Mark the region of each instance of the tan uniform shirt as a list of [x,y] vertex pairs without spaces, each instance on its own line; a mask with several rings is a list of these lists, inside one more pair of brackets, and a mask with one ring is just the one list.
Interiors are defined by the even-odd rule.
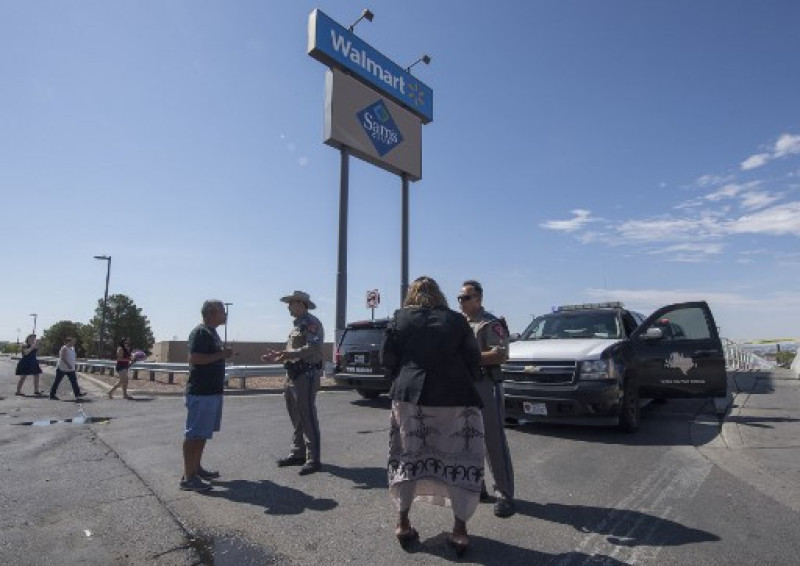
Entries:
[[309,313],[307,313],[295,319],[295,324],[288,338],[286,348],[288,360],[302,360],[310,364],[320,364],[323,360],[323,353],[324,333],[321,321]]
[[[503,325],[497,317],[482,308],[473,318],[468,318],[468,321],[474,333],[481,352],[485,352],[494,349],[502,355],[502,361],[507,360],[508,352],[509,337]],[[482,376],[485,373],[494,380],[498,381],[502,380],[502,376],[499,364],[498,365],[482,366]]]

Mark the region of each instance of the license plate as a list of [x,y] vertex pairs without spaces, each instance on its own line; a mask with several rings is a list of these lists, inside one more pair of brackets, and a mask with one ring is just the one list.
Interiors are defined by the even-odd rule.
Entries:
[[539,415],[547,416],[547,409],[545,403],[539,403],[523,402],[523,409],[526,414]]

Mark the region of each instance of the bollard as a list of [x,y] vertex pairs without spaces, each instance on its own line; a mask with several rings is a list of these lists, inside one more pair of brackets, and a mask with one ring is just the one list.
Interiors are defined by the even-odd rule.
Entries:
[[240,379],[240,386],[242,390],[246,389],[246,376],[242,375],[239,379]]
[[132,379],[134,380],[138,380],[138,370],[134,370],[133,372]]
[[155,371],[151,371],[149,372],[150,376],[149,380],[152,382],[156,381],[155,380]]
[[169,372],[168,375],[168,382],[169,384],[173,384],[174,382],[174,374],[173,372]]

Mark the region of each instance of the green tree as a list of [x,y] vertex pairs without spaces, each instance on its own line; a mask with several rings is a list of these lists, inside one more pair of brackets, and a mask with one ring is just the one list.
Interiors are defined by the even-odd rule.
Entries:
[[14,342],[8,342],[2,345],[2,353],[15,354],[20,353],[21,345]]
[[780,351],[776,353],[776,362],[780,365],[784,367],[790,367],[795,357],[796,352],[786,351]]
[[82,358],[86,357],[88,351],[87,346],[85,325],[77,322],[63,320],[54,324],[44,331],[41,338],[39,354],[57,356],[61,347],[65,342],[67,337],[72,337],[76,339],[76,343],[75,348],[77,357]]
[[[102,352],[107,356],[113,356],[117,345],[122,338],[129,338],[132,348],[140,349],[149,354],[155,341],[148,319],[129,297],[123,294],[115,294],[108,297],[105,321],[105,338]],[[102,321],[103,313],[103,300],[99,299],[94,318],[90,321],[89,325],[94,332],[94,336],[98,337]]]

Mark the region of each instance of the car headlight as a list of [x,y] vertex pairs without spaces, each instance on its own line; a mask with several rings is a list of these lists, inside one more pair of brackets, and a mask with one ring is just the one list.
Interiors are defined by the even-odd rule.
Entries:
[[580,379],[587,380],[601,380],[610,379],[609,370],[609,364],[607,360],[590,360],[581,362],[580,371]]

